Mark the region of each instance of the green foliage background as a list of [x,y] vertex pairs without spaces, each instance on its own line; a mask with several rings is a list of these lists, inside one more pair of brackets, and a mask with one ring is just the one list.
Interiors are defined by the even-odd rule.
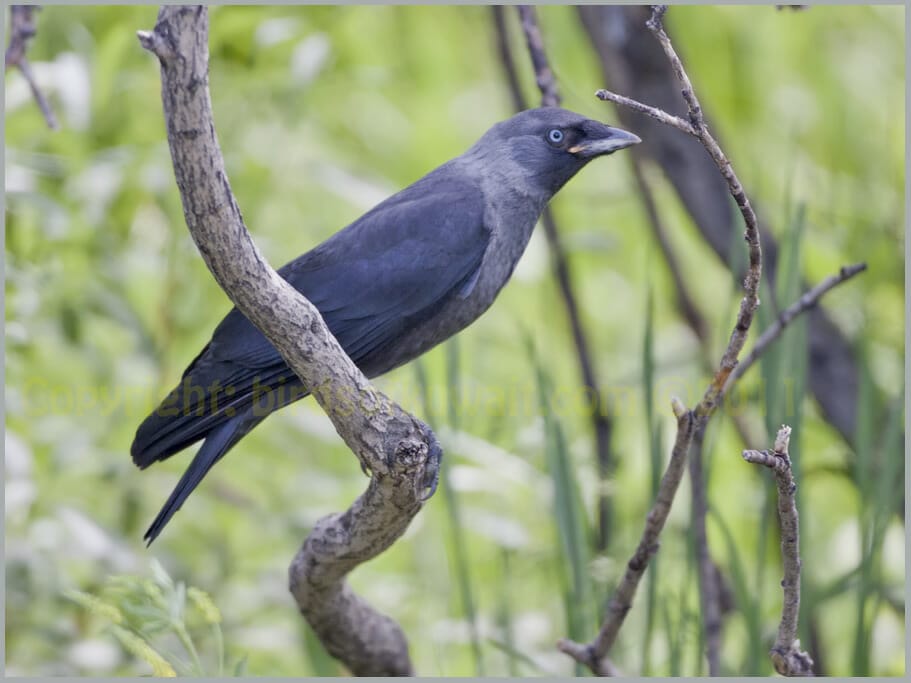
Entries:
[[[141,543],[142,534],[188,462],[188,452],[140,474],[127,454],[136,425],[175,382],[229,306],[188,239],[172,174],[161,113],[158,66],[137,44],[134,31],[154,25],[155,7],[45,7],[29,54],[63,126],[50,133],[18,73],[6,77],[6,653],[8,674],[131,675],[152,672],[148,658],[110,630],[110,619],[67,597],[74,589],[124,603],[110,581],[141,585],[156,557],[174,580],[205,590],[219,607],[228,662],[245,657],[248,674],[287,676],[344,673],[317,645],[287,593],[287,565],[316,518],[349,505],[366,481],[316,405],[309,400],[283,411],[249,436],[212,472],[150,550]],[[428,675],[571,673],[573,665],[553,647],[558,637],[593,635],[600,608],[634,547],[650,502],[655,453],[664,463],[673,434],[670,395],[692,404],[706,383],[697,342],[675,310],[669,277],[649,232],[625,159],[620,155],[592,164],[555,199],[601,381],[616,411],[616,471],[608,487],[615,513],[607,553],[595,553],[591,539],[598,486],[589,421],[579,400],[576,359],[540,231],[494,308],[459,338],[376,383],[395,400],[435,424],[446,450],[446,484],[395,547],[351,576],[354,588],[404,626],[418,672]],[[811,623],[828,673],[900,675],[904,668],[904,561],[903,496],[904,8],[822,6],[794,14],[765,7],[672,7],[668,26],[739,175],[807,281],[815,283],[849,262],[868,261],[870,271],[829,295],[824,304],[857,348],[864,383],[856,444],[847,444],[822,420],[812,399],[804,394],[805,328],[796,324],[761,368],[750,373],[738,408],[765,437],[783,420],[793,424],[800,469],[805,628]],[[382,199],[468,147],[490,124],[511,114],[487,7],[222,7],[211,10],[211,85],[217,128],[235,193],[260,247],[276,266],[307,250]],[[726,416],[717,417],[709,434],[709,541],[736,602],[725,623],[723,665],[728,674],[766,674],[780,605],[778,546],[767,474],[740,461],[741,445]],[[703,674],[696,577],[689,548],[688,484],[683,485],[653,568],[612,655],[622,671]],[[691,285],[713,326],[716,356],[726,342],[739,296],[737,283],[707,249],[656,168],[647,169]],[[601,83],[595,58],[571,7],[543,7],[538,14],[567,107],[610,122],[617,116],[591,95]],[[181,638],[168,631],[144,634],[164,656],[180,659]],[[216,638],[202,626],[197,642],[207,673],[214,673]],[[520,36],[513,35],[530,100],[535,89]]]

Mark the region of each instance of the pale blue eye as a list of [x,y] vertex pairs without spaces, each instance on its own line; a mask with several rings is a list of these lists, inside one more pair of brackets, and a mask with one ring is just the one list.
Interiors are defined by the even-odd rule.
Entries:
[[552,129],[547,133],[547,138],[550,142],[554,144],[558,144],[562,142],[564,138],[564,134],[562,130],[558,129]]

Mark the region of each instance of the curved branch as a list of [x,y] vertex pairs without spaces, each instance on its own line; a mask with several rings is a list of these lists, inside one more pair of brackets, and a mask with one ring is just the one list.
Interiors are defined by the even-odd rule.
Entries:
[[326,326],[317,309],[272,269],[252,241],[230,187],[214,128],[208,85],[208,15],[205,6],[162,6],[154,31],[138,31],[139,43],[158,57],[161,66],[162,94],[170,150],[188,228],[211,273],[238,309],[263,333],[309,389],[371,478],[367,491],[345,513],[327,516],[318,522],[293,561],[289,570],[290,588],[302,612],[328,650],[356,674],[389,675],[413,673],[404,636],[396,624],[353,594],[343,579],[351,569],[385,550],[403,533],[424,502],[426,490],[435,488],[441,450],[431,430],[373,387],[346,354]]
[[714,379],[696,410],[698,417],[705,419],[714,412],[720,394],[728,377],[738,363],[738,356],[746,341],[746,337],[759,304],[758,294],[762,270],[762,257],[758,221],[744,190],[731,164],[706,126],[702,110],[685,70],[663,27],[662,18],[667,9],[665,5],[653,6],[652,16],[646,24],[661,45],[682,87],[682,95],[687,104],[689,117],[694,133],[709,154],[728,185],[729,190],[742,215],[745,226],[744,238],[748,245],[749,265],[743,284],[745,295],[741,302],[736,322]]

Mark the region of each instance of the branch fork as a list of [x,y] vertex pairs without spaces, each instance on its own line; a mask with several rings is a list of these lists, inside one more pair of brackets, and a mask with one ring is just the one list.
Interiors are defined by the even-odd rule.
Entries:
[[[673,410],[678,419],[677,437],[672,455],[653,507],[649,514],[640,544],[608,606],[600,632],[591,643],[583,645],[565,640],[558,642],[559,649],[600,675],[609,675],[604,663],[632,602],[638,581],[655,551],[663,520],[653,535],[654,522],[669,511],[686,461],[687,453],[695,438],[698,449],[708,421],[716,410],[726,390],[749,366],[765,347],[758,344],[748,363],[738,367],[738,356],[742,350],[760,302],[758,295],[762,272],[762,255],[757,217],[731,164],[706,126],[704,115],[689,78],[663,26],[663,18],[668,6],[656,5],[646,24],[661,46],[681,86],[681,94],[688,108],[688,120],[604,89],[596,92],[597,97],[642,113],[698,139],[715,163],[740,211],[745,227],[744,238],[748,246],[749,264],[743,283],[745,291],[729,341],[716,371],[701,400],[691,412],[677,402]],[[801,651],[795,637],[799,602],[799,558],[796,563],[786,564],[786,606],[778,641],[772,652],[776,669],[780,672],[812,672],[812,661]],[[779,434],[774,453],[751,451],[749,456],[773,467],[778,477],[790,476],[790,462],[787,455],[788,430]],[[771,335],[768,344],[792,318],[815,303],[820,296],[837,284],[862,271],[865,265],[842,268],[836,282],[825,283],[798,302],[800,310],[786,312],[790,317],[779,320],[779,329]],[[793,509],[793,534],[786,533],[785,518],[782,514],[782,544],[788,543],[796,558],[796,508],[793,504],[794,487],[792,478],[787,490]],[[710,639],[710,663],[715,674],[718,670],[718,637]],[[780,483],[780,496],[786,495]],[[798,591],[795,604],[792,591]]]

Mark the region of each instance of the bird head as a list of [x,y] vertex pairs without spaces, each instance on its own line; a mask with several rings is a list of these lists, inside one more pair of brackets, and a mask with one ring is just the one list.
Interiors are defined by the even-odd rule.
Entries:
[[567,110],[555,107],[543,107],[524,111],[493,126],[468,153],[473,156],[483,156],[487,168],[501,179],[524,191],[545,194],[548,199],[591,160],[641,142],[639,137],[626,131],[612,127]]

